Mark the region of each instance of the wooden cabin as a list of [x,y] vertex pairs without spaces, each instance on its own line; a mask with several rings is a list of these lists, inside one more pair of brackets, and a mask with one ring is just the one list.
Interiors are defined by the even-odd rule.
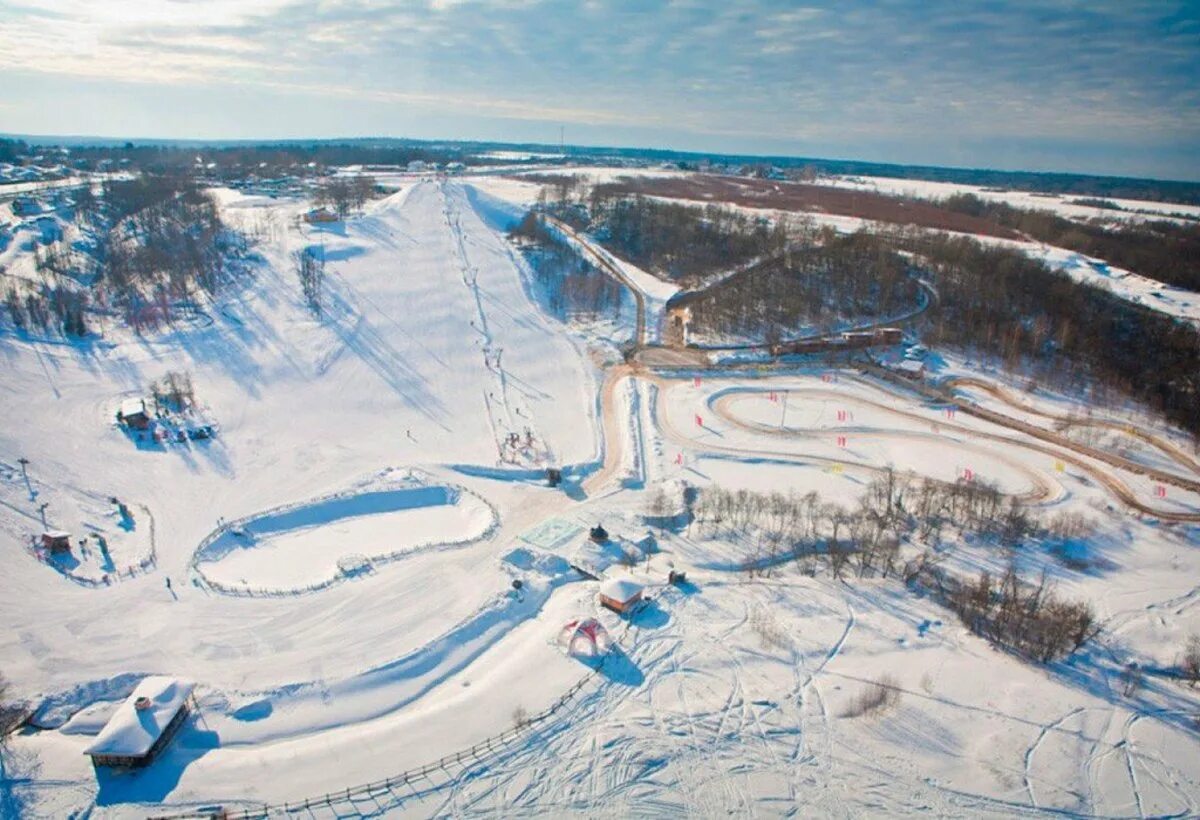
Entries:
[[143,430],[149,426],[151,419],[145,405],[145,400],[141,398],[131,398],[122,402],[117,415],[119,421],[132,429]]
[[596,543],[605,543],[609,538],[609,534],[599,523],[589,531],[589,536],[590,540]]
[[601,605],[621,614],[627,613],[643,600],[644,590],[641,585],[629,578],[611,578],[601,583],[599,597]]
[[91,757],[94,767],[145,767],[162,751],[182,725],[190,712],[194,684],[163,676],[149,676],[141,681],[130,695],[117,709],[93,742],[83,752]]
[[57,553],[70,552],[71,546],[71,537],[69,533],[61,530],[48,530],[42,533],[41,538],[42,546],[52,553]]

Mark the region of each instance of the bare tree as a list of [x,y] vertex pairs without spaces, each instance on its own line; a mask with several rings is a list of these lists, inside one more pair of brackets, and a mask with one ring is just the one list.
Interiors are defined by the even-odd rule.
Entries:
[[1200,635],[1193,635],[1189,638],[1180,667],[1184,677],[1194,688],[1200,681]]
[[323,254],[312,248],[307,248],[296,255],[297,272],[306,304],[313,313],[320,314],[322,310],[322,290],[324,279],[324,259]]

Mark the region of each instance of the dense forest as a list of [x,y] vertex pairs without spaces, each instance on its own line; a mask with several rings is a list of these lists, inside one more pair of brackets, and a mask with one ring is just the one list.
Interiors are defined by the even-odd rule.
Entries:
[[782,224],[750,216],[731,209],[712,205],[701,208],[658,201],[643,197],[597,199],[591,208],[594,234],[607,248],[627,260],[672,281],[694,282],[708,276],[782,253],[787,245],[787,233]]
[[1027,363],[1044,377],[1062,384],[1092,383],[1099,391],[1113,390],[1143,402],[1200,437],[1200,332],[1192,325],[1122,299],[1102,289],[1081,284],[1016,250],[984,246],[973,239],[901,230],[878,241],[894,241],[915,252],[930,269],[941,298],[938,306],[923,316],[923,336],[929,343],[978,350],[1001,357],[1014,372]]
[[867,234],[840,236],[829,229],[809,237],[811,241],[729,278],[687,299],[693,313],[693,332],[711,338],[736,336],[762,343],[771,343],[794,336],[796,328],[808,326],[828,333],[849,319],[885,318],[917,305],[918,288],[905,259]]
[[1002,202],[986,201],[969,193],[949,197],[940,203],[944,207],[973,216],[990,219],[1003,226],[1012,228],[1039,241],[1101,258],[1114,265],[1165,283],[1200,292],[1200,223],[1181,224],[1166,220],[1129,223],[1116,228],[1086,224],[1066,219],[1051,212],[1016,208]]

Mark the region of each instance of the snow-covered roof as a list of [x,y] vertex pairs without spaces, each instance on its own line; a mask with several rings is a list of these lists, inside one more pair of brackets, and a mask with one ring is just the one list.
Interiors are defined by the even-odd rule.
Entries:
[[47,530],[42,534],[46,537],[53,539],[70,538],[70,533],[60,530]]
[[600,594],[607,598],[617,601],[624,602],[628,601],[642,593],[643,589],[641,585],[629,578],[611,578],[602,582],[600,588]]
[[131,398],[123,401],[120,406],[120,410],[123,416],[129,416],[144,413],[146,412],[145,403],[142,398]]
[[898,363],[897,369],[904,372],[912,372],[917,373],[924,370],[924,362],[907,359]]
[[[118,708],[92,744],[83,751],[90,755],[137,756],[146,755],[194,690],[193,683],[166,676],[149,676],[142,680],[127,699]],[[148,708],[138,710],[135,704],[143,696],[149,701]]]

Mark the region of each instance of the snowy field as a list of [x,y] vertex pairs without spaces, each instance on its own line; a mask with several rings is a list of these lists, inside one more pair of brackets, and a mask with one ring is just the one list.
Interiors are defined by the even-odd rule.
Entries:
[[[1003,383],[958,361],[943,369],[957,400],[940,403],[891,380],[809,362],[778,371],[655,372],[619,361],[616,344],[541,314],[523,258],[503,237],[537,187],[502,178],[395,178],[396,191],[346,220],[315,228],[296,219],[307,204],[218,191],[226,218],[258,236],[255,269],[194,320],[140,338],[113,324],[85,345],[0,335],[0,412],[13,422],[0,426],[0,659],[16,695],[34,705],[36,727],[11,738],[0,789],[0,817],[143,817],[218,805],[301,817],[695,815],[1190,816],[1200,809],[1200,696],[1168,674],[1200,619],[1200,468],[1184,437],[1154,418],[1092,408],[1080,400]],[[1044,570],[1064,594],[1092,601],[1104,630],[1075,657],[1046,665],[1030,664],[968,632],[949,610],[890,579],[833,579],[791,559],[747,574],[754,538],[710,534],[678,515],[650,516],[659,487],[818,493],[823,503],[853,504],[887,467],[944,482],[988,480],[1045,515],[1077,511],[1096,526],[1070,563],[1038,543],[1021,552],[1029,578]],[[96,774],[83,753],[121,702],[149,673],[195,681],[198,710],[151,768]],[[113,408],[170,370],[188,370],[218,436],[157,446],[115,426]],[[602,664],[567,655],[555,641],[566,622],[595,616],[618,646]],[[30,546],[45,527],[106,539],[112,565],[74,545],[67,568]],[[643,583],[647,602],[623,617],[598,606],[598,584],[571,567]],[[318,317],[303,304],[293,255],[308,248],[326,261],[327,305]],[[952,572],[1002,571],[1006,557],[984,543],[966,543],[943,558]],[[1148,672],[1140,690],[1125,695],[1119,677],[1131,661]],[[882,680],[890,694],[883,708],[860,711],[863,695]],[[626,266],[634,285],[661,304],[670,294]],[[563,487],[546,487],[545,467],[563,469]],[[599,545],[586,539],[597,523],[611,536]],[[972,412],[970,403],[1010,419],[1005,423]],[[688,584],[668,585],[669,571],[687,571]]]
[[[822,184],[924,199],[944,199],[956,194],[971,194],[987,201],[1003,202],[1021,209],[1050,211],[1070,219],[1132,220],[1162,219],[1177,217],[1192,220],[1200,219],[1200,206],[1163,202],[1077,195],[1038,194],[1029,192],[1012,190],[999,191],[981,186],[913,179],[861,176],[846,176],[820,180]],[[1076,199],[1105,199],[1122,210],[1074,204]]]

